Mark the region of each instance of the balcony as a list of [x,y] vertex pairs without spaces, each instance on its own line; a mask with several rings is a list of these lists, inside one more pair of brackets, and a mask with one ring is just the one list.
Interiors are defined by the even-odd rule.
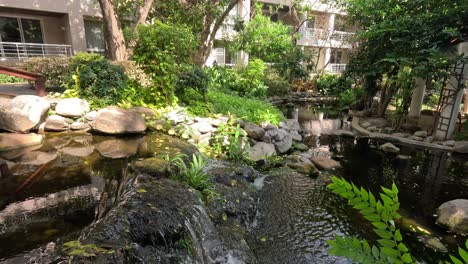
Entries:
[[326,66],[325,70],[331,73],[341,73],[345,71],[347,66],[347,64],[339,64],[331,63]]
[[71,56],[72,52],[71,45],[49,44],[26,43],[16,42],[0,42],[0,61],[15,60],[20,60],[33,57],[46,57],[67,56]]
[[302,27],[300,30],[302,37],[299,41],[299,45],[313,46],[332,47],[336,47],[351,48],[350,41],[355,34],[350,32],[336,31],[332,31],[323,29]]

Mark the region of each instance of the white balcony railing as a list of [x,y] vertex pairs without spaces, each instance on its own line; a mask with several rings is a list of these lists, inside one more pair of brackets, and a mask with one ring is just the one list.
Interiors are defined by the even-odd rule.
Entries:
[[333,73],[341,73],[345,71],[347,66],[347,64],[328,64],[325,69],[326,69],[326,71]]
[[0,42],[0,60],[4,61],[7,60],[19,60],[34,57],[43,57],[66,56],[71,56],[72,52],[71,45],[47,44],[28,43],[12,42]]
[[324,46],[328,43],[331,45],[333,41],[335,46],[338,41],[338,46],[349,43],[350,39],[356,34],[349,32],[335,31],[331,31],[323,29],[311,28],[302,27],[300,32],[305,40],[315,43],[314,45]]

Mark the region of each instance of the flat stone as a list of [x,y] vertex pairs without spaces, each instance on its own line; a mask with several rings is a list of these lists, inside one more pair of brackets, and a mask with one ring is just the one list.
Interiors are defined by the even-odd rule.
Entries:
[[396,153],[397,153],[401,150],[400,149],[391,143],[386,143],[382,145],[378,148],[381,150],[385,152]]
[[138,139],[134,140],[122,139],[110,139],[97,143],[96,148],[101,155],[108,158],[115,159],[124,158],[132,156],[136,154],[138,150],[139,145],[142,141]]
[[468,141],[456,141],[453,147],[453,152],[465,154],[468,154]]
[[428,134],[427,131],[415,131],[413,135],[417,137],[427,137]]
[[80,117],[90,111],[90,107],[88,102],[85,100],[78,98],[67,98],[59,101],[56,106],[55,109],[56,114],[67,117]]
[[208,123],[209,122],[213,127],[218,127],[222,124],[227,124],[228,120],[228,118],[226,117],[221,117],[217,118],[213,118],[209,119]]
[[62,148],[66,146],[71,143],[71,138],[69,137],[60,137],[61,136],[57,137],[49,138],[46,140],[46,143],[54,148],[58,149]]
[[337,136],[350,137],[354,137],[354,133],[352,131],[344,130],[338,129],[340,130],[337,130],[333,131],[333,134]]
[[373,124],[367,121],[365,121],[360,124],[362,126],[360,127],[367,128],[373,126],[371,125]]
[[293,140],[296,141],[302,141],[302,137],[299,133],[298,131],[291,131],[290,134],[291,135]]
[[48,117],[45,123],[45,130],[48,131],[63,131],[67,130],[70,126],[70,125],[65,117],[58,115],[52,115]]
[[256,161],[263,159],[269,156],[274,155],[276,154],[275,145],[263,142],[259,142],[255,144],[255,145],[248,149],[248,154],[251,160]]
[[309,150],[309,147],[302,143],[296,143],[294,144],[293,145],[296,150],[302,151],[306,151]]
[[97,115],[97,111],[90,111],[92,112],[88,112],[84,117],[85,119],[89,121],[93,121],[95,120]]
[[72,123],[70,127],[73,130],[83,130],[90,129],[90,125],[87,123],[85,123],[80,121],[76,121]]
[[279,123],[279,127],[286,130],[291,131],[300,131],[301,129],[300,125],[298,121],[294,119],[288,119]]
[[411,156],[405,155],[399,155],[398,154],[397,159],[402,160],[407,160],[411,159]]
[[37,166],[45,164],[50,162],[55,159],[57,156],[56,152],[53,153],[37,151],[30,151],[32,152],[27,152],[20,157],[19,160],[15,161],[19,164],[35,165]]
[[298,161],[300,162],[292,163],[288,163],[287,166],[296,171],[299,173],[314,177],[317,177],[319,174],[319,170],[315,167],[313,163],[309,161]]
[[442,253],[447,253],[448,251],[447,247],[437,238],[432,236],[428,236],[424,235],[426,236],[419,236],[418,239],[421,242],[427,247]]
[[319,156],[315,156],[310,159],[314,165],[318,168],[322,170],[329,170],[341,167],[340,163],[339,162],[329,158]]
[[243,128],[246,132],[249,137],[254,139],[257,140],[261,140],[265,134],[265,130],[259,126],[256,125],[252,123],[246,123]]
[[447,146],[453,147],[455,145],[456,141],[454,140],[450,140],[442,142],[442,145]]
[[94,146],[78,146],[74,147],[65,147],[60,150],[62,153],[68,155],[78,157],[86,157],[90,155],[94,152]]
[[46,114],[50,107],[49,101],[41,97],[30,95],[20,95],[10,100],[5,104],[0,106],[0,130],[5,130],[5,131],[26,133],[35,128],[45,120]]
[[393,133],[392,136],[404,138],[406,138],[410,136],[410,134],[401,132],[396,132],[398,133]]
[[16,149],[23,148],[31,146],[38,145],[42,144],[42,143],[44,139],[43,135],[35,134],[28,134],[6,133],[0,133],[0,151],[8,151]]
[[201,133],[201,134],[205,134],[211,132],[213,128],[213,127],[209,122],[205,121],[200,121],[202,122],[197,122],[191,125],[192,129]]
[[423,141],[424,139],[424,138],[416,136],[412,135],[414,136],[409,136],[408,139],[413,140],[419,141]]
[[451,231],[460,234],[464,234],[468,233],[468,200],[464,199],[455,199],[457,200],[452,200],[445,203],[438,207],[437,212],[437,219],[436,223],[441,226],[448,228]]
[[116,107],[108,107],[103,109],[102,109],[97,112],[96,120],[94,121],[93,128],[95,131],[107,134],[126,134],[141,133],[145,131],[147,127],[146,126],[145,120],[139,113],[126,110]]

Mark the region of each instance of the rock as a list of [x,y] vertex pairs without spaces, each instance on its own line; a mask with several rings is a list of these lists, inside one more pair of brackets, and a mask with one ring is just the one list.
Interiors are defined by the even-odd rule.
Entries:
[[276,137],[275,136],[276,141],[274,144],[278,153],[283,154],[287,152],[292,146],[292,136],[286,131],[282,129],[278,129],[277,132],[278,130]]
[[190,119],[187,113],[184,108],[179,108],[168,113],[165,117],[175,125],[176,124],[178,124]]
[[456,141],[454,140],[448,140],[450,141],[446,141],[442,142],[442,145],[452,147],[455,145]]
[[317,157],[313,157],[310,159],[315,166],[321,170],[329,170],[341,167],[340,163],[332,159],[324,157],[316,156]]
[[378,128],[382,128],[388,125],[390,121],[384,118],[370,118],[366,120],[366,121],[370,122],[372,125],[377,127]]
[[101,155],[108,158],[115,159],[124,158],[132,156],[136,154],[138,150],[139,144],[141,143],[141,139],[127,140],[129,139],[110,139],[101,142],[96,145],[96,148]]
[[424,139],[424,138],[416,136],[412,135],[414,136],[409,136],[408,139],[413,140],[419,141],[423,141]]
[[169,165],[170,165],[169,161],[167,161],[160,157],[152,157],[150,158],[134,162],[132,165],[136,172],[148,174],[155,177],[165,177],[170,176],[169,173]]
[[56,149],[58,149],[62,148],[66,146],[71,143],[71,138],[66,136],[64,137],[60,136],[56,136],[58,137],[48,138],[45,143]]
[[54,153],[50,153],[38,151],[32,151],[26,153],[19,158],[19,160],[15,161],[19,164],[35,165],[37,166],[42,165],[48,163],[53,160],[57,157],[57,155],[54,151]]
[[217,118],[213,118],[209,119],[208,123],[209,122],[213,127],[218,127],[222,124],[227,124],[228,120],[228,118],[226,117],[221,117]]
[[146,107],[141,106],[131,107],[130,111],[138,113],[144,117],[153,117],[155,116],[155,112],[151,109],[147,107]]
[[337,136],[350,137],[354,137],[354,133],[352,131],[342,130],[341,129],[333,131],[333,134]]
[[453,152],[462,153],[464,154],[468,154],[468,141],[456,141],[453,147]]
[[201,133],[201,134],[205,134],[211,132],[213,128],[213,127],[209,122],[205,121],[200,121],[202,122],[198,122],[191,125],[191,128],[195,131],[197,131]]
[[256,161],[263,159],[268,156],[274,155],[276,154],[275,145],[263,142],[259,142],[249,149],[248,150],[248,154],[251,160]]
[[90,121],[94,121],[96,119],[97,111],[92,111],[88,113],[83,117],[87,120]]
[[210,142],[211,138],[211,133],[205,133],[207,134],[202,134],[199,138],[197,142],[202,145],[208,146]]
[[287,166],[300,173],[303,174],[314,177],[317,177],[319,174],[319,172],[317,168],[309,161],[299,161],[301,162],[292,163],[288,163]]
[[363,128],[367,128],[372,126],[372,123],[368,122],[369,121],[365,121],[360,124]]
[[38,145],[42,144],[44,138],[42,135],[36,134],[26,134],[6,133],[0,133],[0,151],[10,151],[16,149],[23,148],[31,146]]
[[448,251],[447,247],[443,244],[442,243],[438,238],[430,236],[418,236],[418,240],[424,244],[428,247],[439,252],[445,253],[449,252]]
[[86,123],[80,121],[76,121],[72,123],[70,127],[73,130],[83,130],[90,129],[90,125]]
[[290,134],[291,135],[293,140],[298,141],[302,141],[302,137],[299,133],[298,131],[291,131]]
[[305,151],[309,150],[309,147],[302,143],[297,143],[293,144],[294,149],[301,151]]
[[380,129],[375,126],[371,126],[367,128],[368,131],[373,132],[380,133],[381,129]]
[[410,160],[411,158],[411,156],[405,155],[398,155],[396,158],[400,160]]
[[386,143],[382,145],[378,148],[381,150],[385,152],[396,153],[400,151],[400,149],[392,144],[393,143]]
[[464,199],[457,199],[453,200],[443,203],[437,210],[437,224],[447,228],[451,231],[460,234],[464,234],[468,233],[468,200]]
[[288,119],[285,121],[283,121],[279,123],[279,127],[289,131],[300,131],[301,129],[300,125],[298,121],[294,119]]
[[78,157],[86,157],[90,155],[94,152],[94,146],[76,146],[72,147],[65,147],[60,150],[62,153],[68,155]]
[[46,114],[50,107],[49,101],[41,97],[30,95],[20,95],[10,100],[5,104],[0,106],[0,130],[4,130],[12,132],[19,132],[26,133],[36,127],[45,120]]
[[411,135],[407,133],[397,132],[398,133],[393,133],[392,136],[404,138],[406,138],[410,136]]
[[65,117],[58,115],[52,115],[48,117],[45,123],[45,130],[48,131],[63,131],[67,130],[70,126],[70,125]]
[[417,137],[427,137],[428,134],[427,131],[415,131],[413,135]]
[[124,134],[141,133],[146,130],[146,126],[145,119],[138,113],[126,110],[116,107],[108,107],[98,111],[96,117],[93,127],[95,131],[107,134]]
[[56,114],[67,117],[80,117],[90,111],[90,107],[88,102],[85,100],[77,98],[67,98],[59,101],[56,106],[55,109]]
[[279,129],[274,125],[270,124],[266,124],[263,126],[261,127],[266,131]]
[[257,140],[262,140],[262,139],[265,134],[265,130],[262,128],[252,123],[246,123],[243,128],[246,132],[249,137],[254,139]]
[[433,137],[431,136],[429,136],[425,138],[424,139],[423,141],[427,143],[432,143],[433,141]]

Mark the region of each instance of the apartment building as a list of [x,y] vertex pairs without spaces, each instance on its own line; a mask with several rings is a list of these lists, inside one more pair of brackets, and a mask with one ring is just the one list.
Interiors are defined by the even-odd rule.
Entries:
[[[309,0],[304,3],[309,5],[310,10],[308,14],[302,14],[300,20],[302,24],[298,32],[300,36],[297,43],[306,52],[313,55],[313,60],[317,66],[317,70],[323,70],[330,73],[340,73],[344,71],[349,61],[349,57],[352,46],[350,41],[354,35],[357,28],[347,23],[346,18],[346,14],[340,10],[322,3],[316,0]],[[214,63],[232,65],[241,60],[247,60],[246,54],[230,54],[223,44],[231,39],[236,34],[230,22],[236,18],[248,21],[250,17],[251,3],[247,0],[240,3],[238,8],[233,10],[230,14],[230,18],[217,35],[218,40],[211,54],[207,64],[211,65]],[[293,21],[289,11],[290,2],[287,0],[260,0],[264,3],[263,12],[268,15],[275,21],[280,21],[287,25],[292,25]]]
[[2,0],[0,3],[0,62],[6,62],[31,57],[42,56],[69,56],[79,51],[83,51],[104,52],[104,41],[102,27],[100,20],[101,16],[100,10],[93,0]]

